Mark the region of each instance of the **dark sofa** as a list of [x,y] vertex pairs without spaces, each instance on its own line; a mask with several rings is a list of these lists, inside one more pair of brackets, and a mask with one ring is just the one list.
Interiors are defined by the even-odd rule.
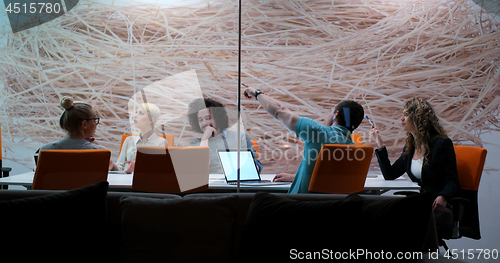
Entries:
[[108,192],[106,181],[97,184],[69,191],[0,191],[0,224],[3,228],[2,241],[3,258],[18,258],[40,262],[45,259],[54,262],[86,262],[98,260],[104,262],[252,262],[258,260],[273,260],[279,262],[312,257],[316,259],[331,259],[342,257],[349,259],[380,259],[381,255],[396,257],[398,252],[406,253],[436,251],[437,247],[436,232],[430,207],[432,200],[424,194],[410,197],[308,194],[295,195],[258,193],[222,194],[191,194],[183,196],[176,195],[129,192]]

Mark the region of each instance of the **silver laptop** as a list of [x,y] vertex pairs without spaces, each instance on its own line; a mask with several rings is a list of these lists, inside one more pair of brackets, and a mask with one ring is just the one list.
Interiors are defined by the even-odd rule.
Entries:
[[[258,172],[250,149],[240,149],[240,185],[264,185],[287,184],[291,184],[288,182],[272,182],[269,180],[261,180],[260,176]],[[230,184],[237,184],[237,156],[238,150],[234,149],[218,149],[217,152],[220,163],[227,183]]]

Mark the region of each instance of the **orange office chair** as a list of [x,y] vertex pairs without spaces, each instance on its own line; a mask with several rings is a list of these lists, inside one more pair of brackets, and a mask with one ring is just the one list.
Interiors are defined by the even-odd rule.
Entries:
[[374,149],[371,145],[347,145],[325,144],[322,147],[315,165],[310,182],[309,191],[313,192],[339,194],[345,194],[363,191],[366,178],[368,172]]
[[[157,135],[166,139],[168,143],[168,146],[174,146],[174,135],[170,134],[164,134],[160,135]],[[137,136],[137,134],[125,134],[123,135],[122,136],[121,143],[119,151],[120,154],[121,150],[121,149],[126,138],[130,136]]]
[[[0,165],[1,171],[0,178],[4,177],[8,177],[10,172],[12,169],[13,168],[7,167],[3,167],[2,159],[2,155],[1,138],[1,124],[0,127]],[[3,189],[8,189],[8,185],[4,185],[0,187]]]
[[190,193],[208,190],[209,174],[209,158],[210,152],[208,146],[176,147],[138,147],[132,186],[132,190],[137,191],[161,193]]
[[255,149],[255,151],[257,158],[259,158],[258,147],[258,145],[256,140],[251,140],[252,143]]
[[457,163],[458,178],[461,191],[459,197],[452,198],[448,202],[453,206],[453,226],[437,226],[439,241],[441,246],[448,250],[447,246],[443,239],[457,239],[463,236],[478,240],[481,238],[479,222],[478,201],[478,190],[487,153],[486,149],[478,147],[464,146],[454,146]]
[[38,160],[32,186],[33,190],[69,190],[107,180],[109,162],[111,154],[110,150],[104,149],[94,149],[90,150],[41,150],[39,154]]
[[353,142],[357,145],[362,145],[362,135],[360,134],[352,134],[351,132],[351,138]]

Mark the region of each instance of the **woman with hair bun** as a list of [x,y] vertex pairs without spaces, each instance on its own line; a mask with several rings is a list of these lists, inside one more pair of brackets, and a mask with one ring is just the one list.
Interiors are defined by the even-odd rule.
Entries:
[[86,103],[74,101],[71,97],[63,97],[60,102],[61,107],[63,107],[64,111],[60,118],[60,127],[64,129],[67,133],[68,137],[64,139],[43,145],[39,150],[60,149],[106,149],[105,147],[98,145],[94,142],[95,131],[100,119],[92,108],[92,106]]
[[378,130],[373,126],[370,135],[375,141],[377,145],[376,154],[382,174],[386,180],[392,180],[398,178],[406,172],[411,180],[418,183],[421,187],[421,192],[431,192],[435,199],[432,207],[435,214],[440,214],[446,211],[446,215],[452,213],[446,206],[449,199],[457,194],[459,187],[457,172],[456,157],[452,141],[448,138],[433,109],[428,101],[420,98],[414,98],[406,101],[401,118],[402,129],[407,133],[406,144],[400,157],[391,165],[386,148]]

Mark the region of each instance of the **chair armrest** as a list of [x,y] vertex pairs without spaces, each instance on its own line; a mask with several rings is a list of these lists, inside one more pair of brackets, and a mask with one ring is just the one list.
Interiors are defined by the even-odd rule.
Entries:
[[470,200],[460,197],[453,197],[455,198],[451,198],[448,202],[452,207],[452,209],[453,217],[455,222],[460,222],[462,218],[464,206],[464,204],[470,203]]
[[419,192],[411,191],[397,191],[399,192],[394,192],[393,195],[402,195],[409,196],[419,194]]
[[459,204],[468,203],[471,201],[465,198],[459,197],[453,197],[455,198],[451,198],[448,202],[449,203],[452,205],[455,204]]
[[470,203],[470,200],[460,197],[454,197],[449,200],[447,204],[451,206],[453,217],[453,225],[451,234],[451,238],[455,239],[460,237],[460,223],[462,220],[463,213],[464,209],[464,204]]
[[0,178],[3,177],[8,177],[10,172],[13,169],[9,167],[1,167],[1,174]]

